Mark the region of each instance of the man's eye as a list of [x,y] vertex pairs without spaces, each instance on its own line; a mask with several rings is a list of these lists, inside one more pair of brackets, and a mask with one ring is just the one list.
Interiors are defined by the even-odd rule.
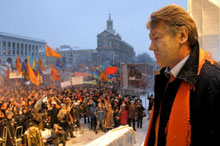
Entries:
[[155,37],[154,40],[157,40],[161,37]]

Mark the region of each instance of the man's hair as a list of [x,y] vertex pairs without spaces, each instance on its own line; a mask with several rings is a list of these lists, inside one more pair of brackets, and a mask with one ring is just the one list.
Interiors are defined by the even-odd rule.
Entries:
[[198,34],[196,25],[194,21],[190,15],[186,12],[184,8],[177,5],[172,4],[162,8],[159,10],[152,13],[150,19],[147,23],[147,29],[151,29],[152,28],[161,22],[164,22],[166,26],[165,26],[168,32],[172,33],[174,35],[177,33],[181,26],[182,27],[186,27],[188,30],[188,42],[189,46],[191,46],[195,44],[197,42],[198,38]]

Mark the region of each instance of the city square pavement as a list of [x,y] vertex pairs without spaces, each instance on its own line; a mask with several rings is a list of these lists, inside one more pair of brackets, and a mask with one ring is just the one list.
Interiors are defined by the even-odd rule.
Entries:
[[[99,131],[97,134],[93,131],[89,129],[89,125],[87,124],[81,124],[81,129],[76,129],[74,132],[74,136],[75,134],[76,138],[70,138],[67,142],[66,146],[84,146],[92,141],[105,134],[105,133],[100,130]],[[142,129],[138,128],[136,128],[135,135],[136,142],[134,146],[141,146],[145,138],[148,125],[149,120],[148,119],[146,116],[143,120],[143,122]],[[80,122],[83,123],[83,121]]]

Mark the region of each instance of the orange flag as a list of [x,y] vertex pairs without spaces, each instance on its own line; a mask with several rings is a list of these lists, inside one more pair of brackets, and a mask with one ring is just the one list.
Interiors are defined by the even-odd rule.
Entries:
[[39,82],[31,67],[28,61],[27,63],[27,69],[29,76],[31,82],[37,86],[39,86]]
[[6,71],[6,73],[7,77],[6,75],[8,81],[10,72],[9,65]]
[[51,65],[51,78],[54,80],[60,80],[60,75],[59,77],[58,70],[53,66],[55,65]]
[[40,67],[41,71],[45,71],[46,69],[43,64],[42,60],[39,58],[38,61],[38,63]]
[[49,56],[57,58],[61,58],[62,56],[57,52],[46,44],[46,56]]
[[18,75],[20,75],[22,68],[22,67],[20,63],[19,57],[20,56],[16,55],[16,66]]
[[117,67],[107,67],[105,70],[106,75],[111,74],[113,74],[117,73]]
[[104,82],[108,82],[108,78],[105,73],[106,72],[102,72],[100,75],[100,77]]

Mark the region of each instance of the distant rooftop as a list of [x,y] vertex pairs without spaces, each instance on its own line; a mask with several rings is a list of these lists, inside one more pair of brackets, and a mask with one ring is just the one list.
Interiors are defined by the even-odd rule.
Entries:
[[37,42],[46,43],[46,41],[44,40],[33,38],[19,35],[13,34],[2,32],[0,32],[0,36],[4,36],[14,38],[16,38],[28,40]]
[[57,48],[58,51],[71,51],[69,50],[76,51],[84,51],[82,50],[90,51],[94,51],[96,49],[81,49],[78,47],[70,47],[68,48]]

